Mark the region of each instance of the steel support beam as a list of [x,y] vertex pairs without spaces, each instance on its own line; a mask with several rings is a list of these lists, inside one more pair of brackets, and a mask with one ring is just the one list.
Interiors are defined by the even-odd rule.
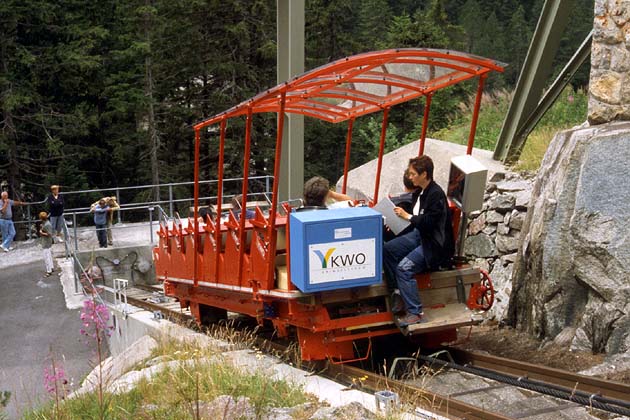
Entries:
[[546,92],[528,118],[518,129],[507,153],[508,160],[516,160],[520,155],[525,142],[531,132],[550,107],[554,104],[556,100],[581,66],[591,54],[591,46],[593,33],[592,30]]
[[559,46],[561,38],[567,25],[569,12],[574,0],[546,0],[543,8],[515,89],[513,98],[505,118],[494,152],[494,159],[505,161],[514,158],[514,156],[508,156],[508,152],[514,149],[512,145],[516,134],[530,116],[538,104],[552,69],[552,64]]
[[[278,84],[304,72],[304,18],[305,0],[277,0],[277,80]],[[280,200],[302,197],[304,178],[304,119],[303,115],[287,114],[284,123],[284,140],[282,146],[282,154],[280,175],[279,196]]]

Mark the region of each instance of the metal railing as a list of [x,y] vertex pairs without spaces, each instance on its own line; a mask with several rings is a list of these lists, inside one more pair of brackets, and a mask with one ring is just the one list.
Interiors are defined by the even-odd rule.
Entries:
[[[79,294],[84,293],[79,289],[80,277],[84,276],[87,278],[92,278],[79,259],[78,254],[81,250],[79,248],[79,229],[76,220],[76,216],[79,212],[72,213],[73,225],[69,227],[64,216],[63,220],[64,244],[66,258],[70,258],[73,260],[74,290],[75,294]],[[149,242],[153,244],[153,226],[155,222],[160,223],[167,223],[170,218],[160,206],[143,206],[139,207],[129,208],[123,210],[144,210],[148,211],[149,217]],[[110,227],[114,230],[129,228],[134,228],[138,225],[124,226],[119,226],[113,225]],[[154,220],[153,213],[157,211],[158,216],[157,220]],[[69,234],[72,230],[72,235]]]
[[[191,194],[183,198],[176,197],[175,193],[177,188],[195,186],[193,181],[175,183],[157,184],[149,184],[137,186],[104,188],[100,189],[92,189],[63,192],[62,197],[67,198],[83,195],[85,201],[91,201],[98,197],[115,195],[120,206],[120,210],[133,210],[154,207],[168,206],[170,218],[174,215],[176,205],[183,203],[193,203],[194,199]],[[132,201],[121,204],[121,192],[143,191],[149,196],[153,195],[155,188],[159,190],[166,189],[168,194],[168,199],[162,199],[143,201]],[[260,192],[249,193],[248,197],[260,196],[269,203],[271,199],[273,176],[266,175],[249,177],[249,184],[258,184],[264,190]],[[38,220],[33,217],[33,208],[44,207],[46,200],[26,203],[26,216],[24,220],[14,221],[15,225],[27,224],[27,238],[32,239],[32,227]],[[76,225],[76,215],[83,215],[88,214],[91,207],[84,204],[64,209],[64,215],[72,215],[74,224]],[[242,184],[243,178],[224,178],[223,190],[238,191],[234,186],[238,186],[238,182]],[[199,186],[206,186],[210,188],[219,184],[217,180],[199,181]],[[211,195],[199,196],[199,203],[203,203],[217,199],[217,195]],[[121,224],[123,217],[122,211],[117,211],[117,222]],[[223,198],[228,200],[239,193],[227,194],[223,193]],[[134,194],[138,196],[143,194]]]

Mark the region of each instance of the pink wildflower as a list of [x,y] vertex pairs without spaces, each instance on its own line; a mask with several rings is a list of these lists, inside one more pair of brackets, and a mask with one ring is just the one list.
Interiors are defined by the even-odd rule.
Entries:
[[106,305],[98,303],[93,300],[86,300],[80,315],[80,317],[82,324],[80,331],[81,334],[87,337],[92,338],[99,342],[106,336],[111,336],[112,328],[108,323],[110,315]]
[[63,390],[68,383],[63,367],[57,366],[53,365],[50,369],[47,367],[44,368],[44,386],[47,392],[51,394],[56,394],[58,391]]

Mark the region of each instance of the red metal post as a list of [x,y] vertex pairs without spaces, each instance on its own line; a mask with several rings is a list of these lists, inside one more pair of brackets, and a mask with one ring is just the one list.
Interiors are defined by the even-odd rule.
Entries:
[[199,194],[199,165],[200,143],[200,132],[197,128],[195,131],[195,152],[194,175],[194,222],[193,247],[194,251],[193,266],[193,281],[195,287],[198,283],[197,269],[198,261],[198,242],[199,238],[198,227],[198,216]]
[[433,94],[431,93],[426,95],[425,107],[424,111],[421,135],[419,149],[419,156],[422,156],[424,154],[424,150],[427,128],[428,124],[428,120],[430,109]]
[[375,189],[373,199],[374,204],[378,202],[378,192],[379,190],[381,173],[385,142],[387,127],[388,122],[389,108],[385,108],[383,114],[382,130],[381,133],[379,151],[377,168],[375,184]]
[[219,154],[218,168],[217,201],[216,212],[217,210],[216,221],[215,242],[217,247],[216,252],[215,279],[218,284],[219,280],[219,269],[221,249],[222,234],[221,231],[221,218],[223,194],[224,161],[224,149],[226,129],[227,119],[225,118],[221,120],[220,127]]
[[485,78],[487,77],[487,74],[482,74],[479,78],[478,88],[477,91],[470,130],[467,147],[467,154],[471,155],[473,147],[476,130],[477,125],[478,117],[484,85]]
[[274,263],[276,247],[276,236],[275,231],[278,203],[278,195],[280,176],[280,166],[282,155],[283,132],[285,112],[286,96],[286,92],[282,91],[280,99],[280,109],[278,113],[276,146],[274,166],[274,177],[272,191],[272,203],[271,210],[269,214],[269,220],[270,220],[268,236],[270,240],[269,250],[268,248],[269,266],[268,279],[272,279],[274,275]]
[[343,194],[346,194],[347,185],[347,181],[350,163],[350,155],[352,135],[353,130],[354,116],[348,120],[348,129],[347,133],[345,154],[343,182],[342,191]]
[[238,274],[239,284],[242,284],[243,266],[243,262],[247,238],[245,230],[246,213],[248,186],[249,170],[249,166],[251,146],[251,128],[253,116],[252,115],[252,107],[250,106],[247,110],[245,140],[245,148],[243,162],[243,173],[242,198],[241,210],[239,220],[239,249]]

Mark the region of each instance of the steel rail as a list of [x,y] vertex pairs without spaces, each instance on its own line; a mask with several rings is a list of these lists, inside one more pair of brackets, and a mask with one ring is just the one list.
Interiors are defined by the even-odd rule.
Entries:
[[598,395],[604,398],[618,400],[626,403],[630,408],[630,385],[613,381],[610,381],[553,368],[515,360],[453,348],[446,349],[457,363],[491,370],[502,373],[509,374],[563,387],[593,395]]
[[452,398],[431,392],[418,386],[412,385],[398,380],[390,379],[384,376],[355,367],[347,365],[337,365],[329,364],[322,374],[334,380],[353,384],[360,383],[362,388],[372,391],[387,389],[398,393],[402,400],[419,405],[423,408],[446,417],[470,420],[507,420],[512,418],[483,409]]
[[[137,297],[131,297],[127,294],[127,302],[132,305],[152,312],[159,311],[166,315],[166,319],[171,319],[185,323],[189,323],[195,319],[192,316],[185,313],[173,310],[159,303],[150,302]],[[142,287],[142,285],[137,285],[127,289],[127,292],[132,289],[135,288],[142,291],[151,292],[150,287]]]

